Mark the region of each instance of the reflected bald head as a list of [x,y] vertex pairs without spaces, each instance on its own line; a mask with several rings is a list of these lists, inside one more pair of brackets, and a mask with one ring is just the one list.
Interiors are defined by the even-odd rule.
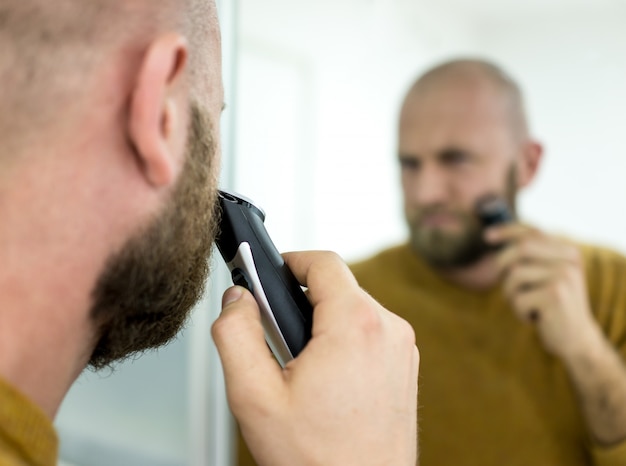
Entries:
[[510,121],[511,127],[516,135],[522,138],[528,137],[528,127],[521,90],[517,83],[501,68],[490,62],[478,59],[458,59],[443,63],[431,69],[417,79],[410,89],[405,100],[405,106],[412,97],[440,91],[445,91],[452,88],[457,89],[461,88],[470,92],[488,92],[502,103],[506,116]]
[[69,106],[84,100],[90,73],[99,66],[105,69],[113,55],[120,59],[125,56],[130,63],[144,50],[151,39],[161,32],[174,31],[186,36],[191,43],[190,70],[202,66],[200,54],[196,53],[208,28],[217,27],[217,20],[206,21],[216,17],[212,0],[3,0],[0,4],[0,64],[0,104],[4,110],[0,114],[0,133],[5,149],[0,148],[0,156],[10,143],[7,137],[27,139],[31,130],[43,130],[67,111]]

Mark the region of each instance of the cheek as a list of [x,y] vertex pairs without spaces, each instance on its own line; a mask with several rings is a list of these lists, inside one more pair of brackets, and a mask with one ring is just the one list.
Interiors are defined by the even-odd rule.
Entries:
[[489,179],[483,171],[477,171],[470,173],[460,173],[456,175],[451,183],[450,183],[455,196],[458,199],[471,199],[483,193],[490,185]]
[[473,173],[458,177],[453,184],[454,188],[454,198],[466,208],[470,209],[474,207],[476,202],[481,198],[488,195],[506,196],[508,191],[509,170],[504,170],[500,167],[496,167],[488,169],[486,167],[480,170],[477,170]]
[[410,192],[413,188],[415,184],[415,182],[414,178],[410,174],[403,171],[400,176],[401,184],[403,192],[405,195]]

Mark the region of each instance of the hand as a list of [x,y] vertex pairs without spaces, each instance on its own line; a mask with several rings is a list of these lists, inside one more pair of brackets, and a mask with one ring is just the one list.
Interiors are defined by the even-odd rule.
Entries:
[[419,357],[410,325],[381,306],[360,288],[342,260],[331,252],[286,253],[285,260],[300,282],[306,286],[314,311],[312,338],[298,357],[281,369],[266,346],[258,308],[251,294],[242,288],[232,288],[225,293],[223,313],[211,329],[224,367],[229,403],[255,460],[262,466],[325,465],[415,465],[417,452],[417,381]]
[[497,256],[496,263],[504,278],[504,291],[517,314],[521,319],[535,324],[546,349],[557,356],[566,359],[584,351],[584,344],[599,341],[597,337],[598,329],[590,309],[581,254],[575,245],[558,238],[543,233],[533,228],[519,224],[513,224],[489,229],[486,234],[487,241],[494,244],[504,243],[508,246]]

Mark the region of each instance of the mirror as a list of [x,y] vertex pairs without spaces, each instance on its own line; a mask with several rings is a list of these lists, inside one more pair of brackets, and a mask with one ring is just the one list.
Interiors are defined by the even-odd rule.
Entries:
[[538,179],[520,198],[522,218],[550,230],[626,249],[626,224],[618,210],[626,194],[626,140],[622,137],[626,111],[626,28],[626,4],[618,0],[532,1],[394,0],[327,0],[312,2],[285,0],[257,1],[242,0],[239,5],[239,59],[237,97],[236,189],[247,194],[266,208],[268,229],[274,234],[279,249],[333,249],[352,260],[405,238],[396,156],[396,124],[400,101],[413,78],[437,62],[459,56],[480,56],[498,63],[517,80],[525,94],[528,116],[532,131],[546,148],[545,161]]

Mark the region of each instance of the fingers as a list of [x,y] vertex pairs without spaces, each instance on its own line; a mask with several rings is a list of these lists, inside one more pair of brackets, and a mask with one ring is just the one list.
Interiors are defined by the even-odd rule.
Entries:
[[240,411],[250,407],[254,402],[253,392],[265,391],[276,394],[282,390],[282,372],[266,344],[258,306],[252,295],[242,287],[233,287],[226,291],[223,298],[223,309],[222,313],[212,326],[212,335],[218,350],[222,362],[229,399],[233,413],[237,416]]
[[488,242],[496,244],[504,242],[509,245],[498,255],[496,262],[500,270],[504,272],[518,264],[526,262],[542,263],[548,265],[565,263],[580,266],[581,262],[580,251],[575,245],[562,239],[547,235],[533,228],[519,224],[515,224],[489,229],[485,235]]
[[286,263],[301,284],[309,288],[308,296],[314,308],[320,302],[334,297],[348,289],[358,287],[357,283],[344,261],[335,253],[324,251],[312,251],[308,252],[295,252],[283,254]]
[[343,260],[336,253],[320,251],[284,254],[285,261],[300,283],[308,287],[307,295],[315,309],[312,330],[313,336],[328,332],[335,333],[345,331],[346,327],[368,320],[373,326],[380,320],[379,305],[361,289]]
[[511,302],[518,316],[524,321],[541,322],[542,312],[563,300],[562,289],[575,289],[582,279],[582,262],[579,249],[573,244],[564,240],[544,233],[534,228],[521,224],[510,224],[490,228],[485,235],[487,241],[495,243],[504,242],[509,245],[496,257],[496,264],[503,275],[503,286],[504,292]]
[[522,263],[517,266],[512,268],[506,276],[504,280],[503,287],[504,292],[507,297],[512,298],[517,294],[539,287],[545,284],[552,278],[553,272],[551,268],[535,264]]
[[514,267],[506,277],[504,283],[504,292],[521,319],[536,322],[541,321],[544,313],[548,311],[552,312],[578,306],[576,302],[585,301],[585,287],[584,278],[579,269],[570,264],[548,267],[544,265],[528,264],[521,264]]
[[532,323],[539,323],[542,319],[542,314],[545,307],[545,294],[543,290],[539,289],[535,289],[516,294],[511,299],[514,311],[517,317],[522,321]]
[[541,233],[532,227],[519,223],[508,223],[506,224],[497,225],[489,227],[485,232],[485,240],[490,243],[496,243],[511,242],[531,233],[537,234]]

